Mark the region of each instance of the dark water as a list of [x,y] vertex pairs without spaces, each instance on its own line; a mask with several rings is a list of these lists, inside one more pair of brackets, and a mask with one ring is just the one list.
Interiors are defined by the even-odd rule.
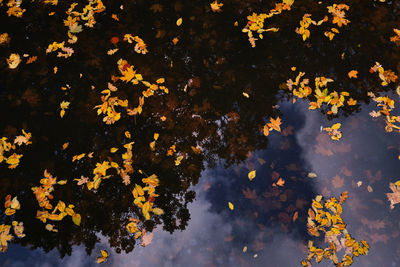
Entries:
[[[44,52],[50,43],[67,40],[67,28],[63,24],[69,4],[62,1],[56,6],[27,2],[22,5],[27,10],[22,18],[7,17],[5,4],[0,9],[0,33],[7,32],[11,38],[10,44],[0,46],[0,112],[0,132],[11,140],[23,129],[32,133],[32,144],[17,150],[23,156],[17,169],[8,169],[6,163],[0,163],[0,197],[17,196],[22,208],[11,219],[23,222],[26,236],[20,239],[14,238],[7,251],[0,256],[2,266],[93,266],[102,248],[110,253],[106,266],[298,266],[307,255],[306,247],[308,240],[317,240],[307,233],[307,211],[316,195],[331,197],[348,190],[350,198],[343,205],[343,217],[349,231],[356,240],[365,239],[371,246],[369,254],[355,259],[353,266],[399,266],[400,242],[399,206],[391,210],[385,194],[390,192],[389,183],[399,180],[399,134],[385,132],[383,118],[374,119],[368,114],[377,107],[367,94],[368,90],[380,95],[389,94],[398,103],[398,96],[394,93],[397,83],[381,86],[378,75],[369,73],[369,69],[377,62],[399,74],[400,48],[388,40],[394,35],[392,29],[400,26],[398,1],[381,3],[365,1],[345,1],[351,8],[346,12],[349,22],[331,42],[322,33],[329,25],[311,28],[311,38],[304,42],[294,30],[305,13],[310,13],[316,21],[326,16],[330,1],[295,1],[292,9],[267,20],[268,25],[281,28],[277,33],[268,33],[252,48],[242,30],[252,12],[265,12],[275,6],[269,1],[223,1],[222,13],[211,12],[207,1],[104,1],[105,11],[95,15],[97,23],[79,33],[72,57],[66,59]],[[140,210],[133,205],[132,185],[124,186],[120,177],[110,171],[111,178],[103,181],[96,193],[72,181],[82,175],[91,177],[96,163],[107,160],[121,163],[121,153],[111,154],[110,147],[120,147],[134,140],[132,183],[140,183],[142,176],[138,170],[157,175],[160,180],[155,203],[165,214],[153,217],[141,226],[154,235],[151,245],[144,247],[125,228],[130,216],[144,220]],[[158,93],[145,100],[142,114],[130,117],[123,111],[120,121],[107,126],[92,107],[101,104],[101,91],[106,89],[112,75],[119,76],[117,61],[121,58],[128,60],[148,82],[164,76],[169,94]],[[359,103],[339,109],[338,115],[326,115],[326,111],[308,110],[308,100],[299,100],[293,105],[291,91],[280,89],[289,77],[294,79],[299,71],[305,71],[312,82],[315,76],[331,77],[335,82],[329,84],[330,90],[347,91]],[[54,199],[74,204],[82,217],[81,226],[74,225],[69,217],[55,224],[59,232],[49,232],[35,214],[39,207],[30,187],[38,186],[45,168],[60,180],[67,179],[67,185],[55,186]],[[131,107],[136,106],[143,88],[117,81],[118,97],[129,101]],[[37,61],[28,65],[24,61],[15,69],[9,69],[6,60],[11,53],[37,55]],[[149,54],[135,54],[132,44],[121,41],[128,32],[145,40]],[[273,132],[267,137],[261,132],[265,122],[278,116],[283,120],[281,133]],[[341,121],[343,138],[335,143],[320,129]],[[167,149],[173,144],[185,157],[179,166],[175,166],[175,157],[166,157]],[[59,103],[64,100],[72,103],[62,119],[59,115]],[[71,163],[73,155],[94,152],[92,157]],[[160,134],[154,153],[149,147],[155,132]],[[358,69],[358,79],[348,79],[347,72]],[[285,178],[283,187],[273,187],[277,177]],[[258,172],[252,182],[246,177],[250,169]],[[202,153],[196,155],[190,147],[202,146]],[[10,224],[11,217],[1,215],[1,223]],[[118,47],[118,52],[110,56],[105,52]],[[313,180],[306,176],[312,171],[319,176]],[[179,28],[175,22],[181,16],[184,21]],[[131,141],[124,136],[125,131],[131,131]],[[119,37],[119,43],[112,44],[111,37]],[[333,266],[325,260],[317,266]],[[171,42],[174,37],[180,38],[176,46]],[[119,22],[112,19],[111,14],[118,14]],[[234,204],[234,210],[228,209],[228,201]],[[69,148],[62,150],[64,142],[69,142]],[[71,87],[65,91],[59,89],[67,84]],[[295,211],[299,218],[292,222]],[[168,118],[162,123],[161,116]]]

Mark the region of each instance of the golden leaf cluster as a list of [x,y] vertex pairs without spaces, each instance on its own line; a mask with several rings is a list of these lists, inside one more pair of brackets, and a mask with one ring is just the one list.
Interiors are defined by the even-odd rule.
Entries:
[[23,131],[22,129],[22,135],[16,136],[13,143],[9,142],[7,137],[4,137],[0,138],[0,163],[4,161],[9,165],[8,168],[12,169],[16,168],[19,164],[20,162],[20,158],[24,155],[15,153],[15,152],[8,156],[5,155],[5,152],[10,153],[14,150],[16,150],[16,143],[19,147],[23,144],[28,145],[32,143],[30,140],[32,136],[31,133]]
[[[329,259],[338,267],[349,266],[353,263],[353,258],[363,255],[367,255],[369,250],[369,246],[365,240],[358,242],[353,239],[346,229],[346,225],[341,217],[342,213],[342,205],[348,197],[348,192],[344,192],[340,195],[340,199],[333,197],[325,201],[323,201],[320,195],[313,199],[311,208],[308,211],[308,219],[307,223],[308,231],[311,235],[318,237],[322,234],[324,235],[325,241],[329,245],[324,249],[315,246],[313,241],[310,240],[308,244],[308,254],[307,259],[301,262],[302,266],[311,266],[311,261],[314,257],[317,263],[321,262],[324,258]],[[345,250],[342,260],[340,262],[336,253],[343,249]]]

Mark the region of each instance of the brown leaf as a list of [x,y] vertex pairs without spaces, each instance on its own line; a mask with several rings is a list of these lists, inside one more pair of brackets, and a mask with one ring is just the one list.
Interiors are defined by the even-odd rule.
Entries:
[[247,187],[246,189],[242,189],[242,192],[244,196],[248,199],[256,199],[257,197],[255,190],[251,190],[251,189]]
[[338,175],[336,175],[332,180],[331,182],[332,184],[335,188],[339,188],[343,186],[344,184],[344,179]]

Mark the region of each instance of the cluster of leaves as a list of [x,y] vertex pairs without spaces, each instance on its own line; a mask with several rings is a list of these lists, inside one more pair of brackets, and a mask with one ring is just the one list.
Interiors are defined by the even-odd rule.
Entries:
[[[345,4],[334,4],[331,6],[327,6],[328,13],[332,14],[332,24],[336,24],[340,29],[343,25],[347,25],[350,21],[345,18],[345,10],[349,10],[349,6]],[[302,19],[300,22],[300,28],[296,28],[295,32],[302,36],[303,41],[307,40],[310,36],[310,32],[309,27],[312,24],[318,26],[330,20],[327,15],[322,19],[317,22],[311,19],[312,14],[304,14]],[[338,29],[334,27],[330,29],[325,31],[323,34],[331,40],[333,39],[335,35],[339,33]]]
[[[58,201],[57,205],[53,209],[53,205],[49,201],[53,199],[52,191],[53,193],[55,184],[64,185],[68,182],[64,180],[57,181],[57,178],[52,176],[46,169],[44,172],[44,177],[40,181],[40,186],[31,188],[38,202],[39,206],[42,210],[37,210],[36,218],[40,220],[46,224],[47,220],[56,221],[60,221],[68,215],[72,217],[72,221],[79,226],[81,221],[81,215],[74,211],[75,206],[72,204],[67,205],[62,201]],[[46,229],[54,229],[50,226],[46,226]],[[54,210],[50,213],[50,212],[52,209]]]
[[[347,102],[347,105],[352,106],[356,105],[357,101],[350,97],[346,102],[346,97],[350,96],[349,92],[343,91],[339,93],[337,91],[329,92],[328,85],[329,82],[333,82],[333,79],[322,77],[315,77],[315,86],[314,93],[315,101],[310,100],[309,107],[310,110],[319,109],[323,108],[324,103],[329,107],[327,113],[329,115],[338,113],[338,108],[343,107]],[[295,79],[295,82],[291,79],[287,80],[286,85],[289,90],[298,98],[307,98],[313,93],[313,89],[309,85],[309,79],[301,79],[305,74],[304,72],[300,72]]]
[[394,107],[395,102],[394,100],[387,96],[382,96],[376,97],[371,91],[370,95],[372,100],[377,103],[377,107],[380,108],[378,111],[373,110],[370,114],[373,118],[383,116],[385,117],[386,126],[385,129],[386,132],[392,132],[394,128],[395,129],[400,132],[400,116],[396,116],[391,114],[391,113],[395,107],[395,105]]
[[270,122],[264,125],[263,132],[264,135],[267,136],[268,136],[270,131],[274,130],[280,132],[281,130],[280,126],[282,123],[279,117],[278,117],[275,119],[274,120],[271,116],[270,121]]
[[[16,136],[13,143],[7,141],[7,137],[2,137],[0,140],[0,163],[4,161],[8,164],[8,168],[12,169],[16,168],[19,164],[20,162],[20,158],[24,155],[11,152],[16,149],[16,145],[21,146],[22,144],[27,145],[31,144],[32,143],[30,140],[32,136],[31,133],[22,130],[23,135]],[[5,152],[7,152],[7,154],[11,153],[13,153],[7,156],[6,157]]]
[[311,24],[316,25],[320,25],[325,22],[328,21],[328,17],[326,16],[321,20],[317,22],[311,19],[311,14],[304,14],[301,21],[300,22],[300,27],[295,29],[295,32],[300,35],[302,36],[303,41],[304,41],[310,37],[310,30],[308,29]]
[[[8,9],[7,12],[8,16],[14,16],[19,18],[23,16],[23,15],[26,10],[21,8],[22,0],[9,0],[6,5],[7,5]],[[3,4],[1,0],[0,2],[0,6],[4,5]]]
[[396,34],[396,35],[391,37],[390,40],[390,41],[395,43],[396,45],[400,45],[400,30],[395,28],[393,30]]
[[[240,159],[240,155],[244,155],[248,152],[255,149],[255,147],[263,146],[266,142],[266,140],[256,144],[251,144],[253,139],[250,134],[244,133],[245,131],[238,132],[240,128],[243,126],[242,122],[248,120],[247,114],[250,113],[252,117],[256,112],[253,108],[249,112],[244,108],[240,107],[240,114],[235,115],[235,111],[227,110],[225,109],[231,109],[230,105],[226,105],[226,107],[220,108],[219,103],[214,103],[211,101],[204,101],[203,103],[199,103],[195,102],[199,99],[203,99],[205,95],[208,97],[207,85],[212,81],[214,84],[216,75],[218,75],[211,63],[204,59],[204,65],[208,68],[201,74],[201,78],[197,78],[202,81],[202,86],[198,85],[194,86],[189,85],[189,87],[185,86],[184,93],[188,92],[188,94],[184,96],[179,95],[176,91],[179,91],[174,89],[174,93],[172,96],[167,102],[168,108],[162,107],[165,103],[159,103],[155,104],[148,101],[146,104],[153,114],[158,114],[162,112],[170,112],[174,114],[177,114],[184,119],[176,121],[168,118],[167,122],[164,115],[162,121],[166,121],[166,124],[169,129],[175,128],[176,132],[168,136],[169,133],[164,134],[164,131],[159,131],[163,134],[162,138],[166,140],[161,140],[160,145],[163,141],[167,141],[166,151],[162,153],[162,155],[173,156],[176,152],[177,148],[184,149],[184,144],[178,139],[184,139],[190,137],[190,143],[187,147],[189,151],[190,147],[196,156],[201,154],[201,147],[199,146],[195,147],[190,145],[197,142],[202,145],[201,140],[214,140],[209,144],[207,150],[210,146],[213,150],[216,142],[217,144],[220,140],[216,138],[215,139],[216,135],[210,135],[211,132],[215,133],[219,132],[223,133],[230,133],[227,134],[229,142],[219,142],[222,143],[226,143],[228,144],[225,151],[221,152],[221,149],[217,152],[219,157],[230,157],[236,159],[236,158]],[[126,93],[118,88],[118,91],[113,84],[109,83],[108,88],[109,92],[103,90],[102,102],[103,102],[100,106],[96,106],[98,113],[100,109],[100,114],[105,114],[105,119],[104,121],[108,124],[112,124],[121,119],[121,111],[118,109],[126,108],[128,115],[132,115],[141,114],[145,98],[153,94],[156,90],[161,89],[163,80],[158,81],[153,84],[146,84],[141,80],[141,76],[137,76],[137,72],[136,69],[129,65],[126,61],[120,60],[118,66],[123,77],[118,78],[123,82],[135,84],[135,80],[141,87],[142,85],[147,88],[141,92],[143,94],[139,97],[138,102],[139,104],[134,108],[128,108],[128,98],[130,102],[132,100],[124,94]],[[101,181],[105,179],[112,176],[107,174],[108,170],[109,172],[115,171],[121,176],[125,185],[130,184],[130,174],[133,173],[133,168],[132,164],[133,160],[133,153],[132,148],[133,142],[124,145],[127,151],[122,155],[122,159],[124,166],[123,168],[118,165],[119,161],[114,162],[107,154],[108,160],[99,160],[99,161],[93,171],[94,177],[93,179],[89,181],[89,178],[83,176],[79,179],[75,179],[78,183],[78,185],[87,184],[88,189],[94,191],[99,189]],[[82,12],[75,11],[75,2],[68,11],[67,15],[68,15],[67,19],[64,22],[66,27],[68,27],[68,36],[69,38],[68,43],[73,43],[77,41],[77,37],[76,34],[82,31],[83,27],[82,21],[88,21],[86,26],[91,27],[94,23],[94,19],[93,15],[96,13],[100,13],[104,8],[101,2],[97,1],[90,1],[88,6],[85,7]],[[249,30],[247,34],[251,33],[252,40],[249,35],[249,40],[253,47],[255,46],[255,42],[256,40],[253,35],[256,32],[261,35],[260,38],[264,38],[262,36],[263,32],[273,29],[274,28],[266,29],[265,30],[264,25],[265,19],[270,18],[267,16],[271,15],[280,14],[284,10],[289,10],[293,4],[293,0],[291,1],[283,1],[282,3],[276,4],[276,7],[269,12],[264,15],[267,15],[264,19],[262,14],[259,15],[255,14],[244,28]],[[345,97],[349,96],[336,93],[336,94],[325,91],[328,88],[317,88],[318,85],[316,85],[315,96],[317,100],[315,100],[316,106],[321,98],[320,107],[323,104],[327,104],[330,108],[330,112],[334,113],[340,103],[345,104]],[[135,43],[134,48],[135,52],[142,55],[147,53],[147,46],[141,38],[137,36],[129,35],[131,34],[125,35],[122,34],[118,36],[124,36],[124,40],[131,44]],[[332,5],[332,10],[328,13],[332,13],[334,16],[333,21],[337,21],[331,23],[337,24],[340,28],[339,24],[340,22],[342,26],[347,24],[344,14],[344,10],[335,5]],[[59,57],[67,57],[72,56],[73,50],[71,47],[64,47],[65,42],[59,43],[55,42],[51,48],[52,51],[55,47],[53,46],[61,46],[55,49],[59,52]],[[281,122],[279,117],[274,120],[271,116],[270,122],[264,126],[264,134],[268,135],[271,130],[275,130],[280,131],[280,126]],[[308,93],[309,90],[306,83],[302,87],[300,83],[299,87],[293,90],[294,95],[300,98],[310,96],[313,92]],[[197,178],[191,173],[197,173],[197,170],[202,168],[194,165],[200,165],[192,162],[189,168],[181,168],[184,175],[192,177]],[[227,114],[228,119],[227,124],[228,126],[224,125],[225,122],[221,122],[222,125],[217,124],[222,128],[218,128],[213,124],[213,120],[216,120],[217,120],[219,124],[219,118],[214,119],[215,114]],[[11,54],[9,61],[9,67],[16,68],[21,61],[21,57],[17,54]],[[182,129],[180,125],[182,121],[191,122],[186,125],[190,125],[189,130],[190,134],[181,134],[179,131]],[[235,81],[236,70],[234,69],[231,71],[227,72],[225,80],[227,84],[230,84],[230,80]],[[144,197],[145,199],[141,201],[142,207],[141,207],[143,216],[147,216],[143,212],[143,208],[146,203],[151,201],[147,190],[147,196],[145,190],[143,195],[138,198]],[[70,102],[64,101],[60,105],[61,110],[60,112],[60,116],[63,117],[65,113],[65,110],[69,108]],[[144,119],[138,123],[138,133],[141,129],[139,128],[147,128],[146,127],[147,122],[151,122],[151,118],[147,117],[148,120]],[[201,35],[197,32],[194,26],[192,30],[191,28],[191,33],[201,36],[198,40],[206,40],[210,37],[203,37],[205,36],[209,36],[209,33]],[[179,154],[180,152],[177,153],[179,155],[175,160],[175,166],[178,166],[186,155],[190,155],[188,151],[187,154]],[[331,136],[338,136],[339,131],[333,126],[328,128],[325,128],[328,132],[334,134]],[[223,5],[214,0],[214,7],[211,3],[211,7],[214,12],[218,12],[219,8]],[[139,230],[141,221],[137,219],[133,219],[131,216],[132,228],[136,226]],[[151,151],[154,152],[155,150],[155,143],[157,139],[154,134],[154,140],[150,144]],[[58,3],[57,0],[44,0],[43,3],[55,5]],[[73,162],[82,159],[85,155],[85,153],[74,156]],[[158,157],[157,153],[151,153],[150,157],[152,161],[156,158],[157,162],[161,160]],[[174,165],[173,159],[166,159],[162,161],[167,167],[169,163],[172,162],[172,166]],[[138,150],[139,152],[135,153],[137,159],[142,157],[145,158],[140,149],[140,145]],[[275,187],[284,185],[284,180],[280,178],[275,184]],[[118,43],[119,37],[111,37],[111,43],[115,45]],[[211,38],[209,40],[211,44],[213,40],[214,41],[219,44],[223,41],[220,40],[226,41],[224,38],[218,38],[218,40],[214,40]],[[120,121],[118,131],[124,132],[127,128],[122,127],[121,125],[126,126]],[[261,128],[258,124],[255,131],[248,129],[255,129],[253,128],[245,127],[247,130],[247,132],[255,132]],[[196,54],[192,52],[193,54],[186,58],[190,58],[197,59],[196,56],[202,56],[200,53]],[[186,81],[182,81],[182,77],[177,77],[178,89],[180,85]],[[218,95],[218,91],[226,93],[219,86],[215,93],[213,90],[211,95],[214,94]],[[179,62],[177,65],[175,57],[170,61],[172,69],[172,65],[179,66]],[[114,54],[118,48],[107,51],[108,56]],[[105,261],[108,255],[102,251],[102,261]],[[356,101],[349,99],[348,101],[348,105],[355,105]],[[194,128],[198,128],[195,133],[196,139],[191,136]],[[185,76],[182,72],[182,68],[181,71],[175,71],[173,72],[180,74],[176,76]],[[114,13],[112,16],[113,20],[119,21],[118,17]],[[182,17],[177,22],[178,27],[182,25]],[[194,107],[195,105],[194,112],[188,109],[193,103]],[[162,4],[158,4],[157,13],[161,9],[162,11]],[[195,71],[190,70],[189,75],[197,75]],[[94,46],[88,54],[93,52],[98,50]],[[107,65],[105,64],[98,64],[98,62],[105,63],[99,59],[97,59],[96,64],[101,65]],[[130,133],[125,131],[125,136],[130,139]],[[150,50],[155,51],[161,49],[156,46]],[[113,83],[117,83],[118,77],[113,77]],[[116,148],[112,148],[110,153],[114,153],[118,150]],[[151,6],[156,14],[156,4]],[[145,135],[147,136],[155,131],[152,129]],[[125,33],[126,29],[125,23],[122,23],[124,28],[122,32]],[[179,101],[180,104],[179,109],[174,108],[178,105],[175,103]],[[9,42],[7,36],[4,36],[5,43]],[[336,108],[333,107],[332,103],[336,101],[337,103]],[[146,41],[149,40],[149,35],[143,37]],[[156,27],[158,32],[162,32],[162,28]],[[251,80],[255,81],[254,76],[249,75]],[[242,149],[240,144],[245,144],[246,148]],[[139,232],[143,234],[144,229],[142,227],[142,231],[138,230],[135,233]],[[186,42],[185,45],[187,44],[187,48],[190,50],[189,42]],[[210,127],[197,127],[200,125],[207,125]],[[327,79],[323,80],[320,76],[322,85]],[[95,73],[100,73],[104,76],[104,72],[99,71]],[[106,129],[113,129],[109,131],[111,131],[118,128],[113,128],[109,127]],[[156,24],[163,20],[155,20]],[[249,175],[249,179],[255,178],[251,175]],[[191,96],[190,102],[186,100],[190,97],[187,96]],[[90,103],[90,107],[93,107],[92,103],[88,102],[86,104]],[[162,191],[164,189],[161,187],[157,188]],[[54,230],[55,229],[47,226],[45,227]],[[332,35],[327,36],[332,40]],[[224,53],[227,58],[229,53]],[[222,62],[224,61],[219,59],[218,58],[218,62]],[[79,51],[79,47],[75,48],[75,50]],[[98,69],[104,70],[104,66]],[[147,73],[141,71],[141,73],[148,75]],[[236,139],[240,141],[236,145]],[[107,190],[105,185],[102,189]],[[215,65],[224,66],[219,63]],[[165,93],[169,92],[164,89],[163,89]],[[134,117],[135,123],[136,126],[136,117]],[[211,23],[208,19],[206,23]],[[286,39],[283,35],[281,39]],[[243,64],[247,68],[249,65]],[[90,153],[89,152],[88,157],[91,158]],[[179,51],[178,46],[175,50]],[[56,67],[53,72],[56,73]],[[327,87],[325,83],[325,85],[320,87]],[[165,191],[159,194],[163,195]],[[211,96],[211,100],[212,99],[215,95]],[[158,208],[154,208],[153,211],[153,212]],[[297,24],[297,16],[295,23]],[[215,26],[216,31],[219,30]],[[135,67],[139,63],[135,63]],[[187,64],[192,66],[195,64]],[[196,90],[200,88],[200,86],[202,90]],[[317,90],[321,90],[319,94]],[[151,110],[152,106],[155,110]],[[212,112],[208,112],[211,108]],[[221,148],[221,144],[217,146]],[[104,17],[107,14],[103,13]],[[168,56],[169,56],[173,53],[169,53]],[[16,1],[20,3],[23,1]],[[212,44],[211,46],[213,49],[214,47]],[[158,57],[160,55],[155,53]],[[258,63],[254,65],[259,66]],[[185,99],[184,102],[180,100]],[[197,73],[203,72],[202,70]],[[211,76],[214,80],[210,79]],[[240,126],[240,127],[236,127],[235,125]],[[147,142],[146,147],[148,150]],[[179,37],[183,39],[185,37]],[[176,42],[172,42],[176,45]],[[149,44],[153,44],[151,41]],[[149,59],[148,55],[146,59]],[[272,76],[271,79],[275,79]],[[236,99],[233,101],[236,103]],[[213,112],[215,108],[216,112]],[[146,109],[145,111],[142,113],[146,113]],[[186,112],[188,114],[182,114]],[[136,134],[136,128],[135,130],[135,136]],[[214,151],[217,151],[216,147]],[[55,165],[61,165],[60,163]],[[309,23],[308,19],[306,22]],[[196,95],[197,94],[203,94],[201,95]],[[123,9],[121,5],[121,10]],[[48,43],[47,41],[45,47]],[[133,77],[132,72],[134,72]],[[82,104],[82,102],[77,104]],[[199,156],[198,158],[203,158]],[[158,194],[160,192],[157,190]],[[61,212],[60,209],[57,210]],[[98,24],[101,26],[101,23]],[[354,76],[354,73],[351,75]],[[144,120],[146,123],[143,123]],[[175,176],[179,175],[174,174]],[[295,217],[292,218],[295,220]],[[331,31],[333,32],[333,28]],[[104,49],[102,52],[104,53]],[[132,67],[132,69],[128,68]],[[118,93],[118,97],[116,96]],[[328,105],[332,105],[331,107]],[[179,132],[179,134],[175,133]],[[302,15],[303,13],[299,14]],[[237,47],[233,48],[236,49]],[[121,88],[120,86],[117,87]],[[155,87],[158,86],[159,88]],[[244,125],[248,126],[247,124]],[[174,135],[173,137],[170,136]]]
[[64,20],[64,25],[69,28],[67,33],[69,38],[68,42],[73,43],[77,42],[78,38],[75,34],[82,31],[82,25],[78,23],[81,21],[85,22],[84,25],[88,27],[93,28],[96,22],[95,17],[94,19],[94,14],[99,13],[105,11],[105,6],[101,0],[88,0],[88,4],[83,8],[82,12],[75,11],[75,7],[79,4],[77,3],[72,3],[66,13],[68,16],[66,20]]
[[389,83],[394,82],[397,80],[398,76],[391,70],[385,70],[379,62],[376,62],[374,66],[370,68],[370,73],[373,73],[378,72],[379,78],[380,78],[382,82],[381,83],[382,86],[387,86]]
[[[11,225],[1,224],[0,227],[0,252],[4,252],[7,250],[8,246],[8,241],[12,240],[13,236],[10,233],[11,226],[12,225],[14,230],[14,234],[19,238],[22,238],[26,235],[22,232],[24,231],[24,227],[22,222],[18,222],[14,220],[13,220],[11,224]],[[11,216],[15,214],[16,210],[20,210],[20,204],[17,198],[17,197],[12,198],[11,195],[7,195],[5,199],[4,207],[6,208],[5,213],[6,214],[4,215]]]
[[124,41],[128,41],[126,42],[131,43],[135,42],[135,44],[134,49],[136,53],[141,54],[146,54],[148,51],[146,47],[147,47],[144,41],[138,36],[133,36],[130,34],[125,34],[124,37]]
[[118,68],[123,77],[112,77],[114,81],[120,80],[126,83],[132,83],[133,85],[137,85],[140,83],[148,89],[142,91],[142,96],[139,96],[138,102],[138,106],[133,108],[128,108],[128,99],[122,100],[117,97],[111,97],[111,92],[115,92],[119,89],[112,84],[108,82],[108,89],[102,91],[101,99],[103,103],[94,107],[97,111],[98,116],[99,115],[103,114],[107,115],[102,120],[107,124],[113,124],[121,118],[121,113],[116,111],[115,107],[119,106],[125,108],[128,115],[131,116],[141,114],[143,107],[145,98],[151,97],[158,89],[168,94],[168,88],[161,84],[165,83],[165,79],[161,78],[157,79],[155,83],[151,83],[143,80],[143,76],[134,69],[134,66],[130,65],[126,60],[118,59]]
[[342,136],[342,132],[338,130],[341,126],[341,124],[340,123],[336,123],[330,127],[327,127],[323,128],[323,131],[326,131],[330,135],[332,140],[336,140],[337,142]]
[[[352,264],[354,256],[366,255],[368,254],[369,246],[365,240],[361,240],[361,242],[356,242],[347,231],[346,226],[341,216],[342,214],[342,205],[348,197],[348,192],[344,192],[340,195],[340,199],[333,197],[325,201],[322,201],[323,197],[319,195],[313,200],[312,205],[308,212],[308,218],[307,225],[309,233],[314,236],[319,237],[322,233],[329,246],[324,249],[314,246],[314,241],[309,241],[308,249],[309,251],[307,258],[301,262],[303,266],[311,266],[311,261],[314,257],[318,263],[322,261],[323,258],[331,260],[338,267],[348,266]],[[344,256],[340,262],[336,253],[345,248]]]
[[270,18],[275,15],[280,14],[285,10],[290,10],[295,0],[282,0],[282,3],[276,3],[274,8],[267,13],[259,13],[261,14],[254,13],[247,17],[248,22],[242,30],[243,33],[247,33],[249,42],[253,48],[256,46],[255,41],[259,39],[254,37],[253,32],[257,33],[260,39],[263,39],[263,33],[271,31],[276,33],[279,29],[274,27],[268,28],[264,28],[264,23],[265,19]]

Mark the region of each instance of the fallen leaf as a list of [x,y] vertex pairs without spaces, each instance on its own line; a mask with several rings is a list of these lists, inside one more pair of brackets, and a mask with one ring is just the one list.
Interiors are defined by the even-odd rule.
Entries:
[[64,150],[69,146],[69,142],[67,142],[62,145],[62,150]]
[[312,172],[308,173],[308,178],[315,179],[313,178],[317,178],[317,174]]
[[336,188],[339,188],[343,186],[344,184],[344,178],[342,178],[338,175],[337,175],[332,179],[331,183],[332,181],[332,185]]
[[116,14],[112,14],[112,16],[111,16],[114,20],[119,21],[119,19],[117,15]]
[[153,233],[145,232],[143,234],[142,232],[141,239],[141,246],[145,247],[150,244],[151,244],[153,237]]
[[72,219],[75,225],[76,224],[78,226],[80,226],[81,221],[81,217],[80,214],[76,213],[75,212],[72,216]]
[[371,193],[373,192],[373,188],[369,185],[367,187],[367,191]]
[[10,69],[14,69],[17,68],[21,61],[21,59],[19,55],[19,54],[12,53],[7,60],[7,64],[8,64]]
[[254,169],[252,172],[251,170],[248,174],[248,177],[250,181],[254,179],[256,175],[256,171]]
[[222,11],[221,8],[223,5],[222,3],[218,3],[218,1],[216,0],[214,2],[210,3],[211,10],[214,12],[220,12]]
[[228,202],[228,206],[230,210],[234,210],[234,205],[230,202]]
[[97,264],[98,263],[102,263],[106,261],[108,256],[108,252],[104,250],[101,250],[101,256],[96,259]]
[[356,70],[351,70],[348,74],[349,78],[357,78],[358,71]]
[[283,186],[285,184],[285,180],[281,179],[283,178],[278,178],[280,179],[275,183],[274,182],[273,186]]
[[298,216],[298,211],[296,211],[293,216],[293,223],[297,220]]
[[176,24],[178,27],[181,26],[182,22],[182,18],[179,18],[176,22]]
[[31,56],[33,57],[29,57],[26,63],[26,64],[30,64],[36,61],[37,60],[37,56]]

